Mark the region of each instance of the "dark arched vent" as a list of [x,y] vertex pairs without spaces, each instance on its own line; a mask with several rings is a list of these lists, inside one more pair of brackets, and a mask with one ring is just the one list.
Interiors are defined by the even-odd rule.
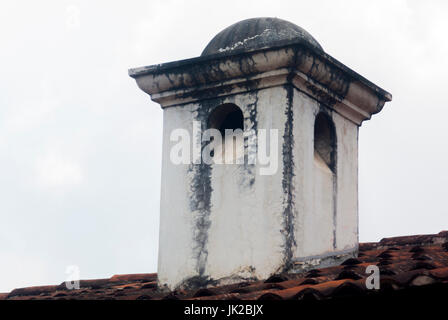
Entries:
[[228,129],[234,130],[239,129],[244,130],[244,119],[243,114],[240,108],[234,104],[224,104],[217,107],[210,115],[208,119],[208,129],[216,129],[220,131],[223,138],[225,137],[225,130]]
[[327,165],[335,173],[336,163],[336,137],[335,128],[333,122],[329,116],[322,112],[317,115],[315,122],[314,131],[314,151]]

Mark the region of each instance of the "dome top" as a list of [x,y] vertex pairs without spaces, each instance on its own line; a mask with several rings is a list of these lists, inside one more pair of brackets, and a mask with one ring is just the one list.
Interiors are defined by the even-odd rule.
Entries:
[[255,49],[272,46],[281,42],[286,41],[306,43],[320,50],[323,50],[319,43],[304,29],[290,22],[276,18],[263,17],[259,18],[254,18],[243,20],[232,25],[223,30],[212,39],[203,51],[201,55],[203,56],[223,52],[230,52],[234,50],[244,50]]

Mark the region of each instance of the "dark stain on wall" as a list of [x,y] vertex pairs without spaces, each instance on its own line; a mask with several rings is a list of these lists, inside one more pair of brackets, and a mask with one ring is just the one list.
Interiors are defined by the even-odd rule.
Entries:
[[283,136],[282,154],[283,164],[283,172],[282,185],[284,197],[283,202],[283,228],[281,231],[284,238],[283,251],[283,271],[286,271],[292,268],[293,264],[293,250],[296,245],[294,230],[295,228],[295,217],[296,213],[294,207],[294,203],[295,199],[294,194],[294,183],[293,185],[294,172],[293,151],[294,147],[293,124],[293,98],[294,90],[291,85],[285,85],[285,89],[287,94],[287,104],[285,112],[286,117],[285,128]]
[[[136,79],[144,75],[151,75],[155,76],[166,75],[171,84],[170,90],[188,88],[192,86],[212,83],[223,84],[225,80],[231,79],[234,75],[233,70],[225,70],[223,61],[227,65],[238,65],[243,77],[251,77],[259,71],[253,57],[262,54],[267,60],[267,53],[273,51],[293,52],[293,59],[289,59],[277,67],[300,69],[311,61],[313,66],[305,71],[309,79],[325,87],[329,88],[332,94],[325,92],[313,85],[309,88],[319,99],[326,100],[326,105],[333,106],[337,100],[341,101],[347,95],[350,85],[355,82],[367,89],[378,98],[376,107],[371,110],[373,115],[381,110],[385,101],[390,101],[392,98],[391,94],[380,88],[324,52],[306,43],[301,43],[287,41],[278,43],[270,48],[261,48],[252,50],[248,52],[237,50],[215,54],[145,67],[129,71],[130,76]],[[190,93],[186,92],[178,95],[180,98],[184,93],[187,97]],[[212,91],[205,90],[212,96]]]
[[191,164],[189,170],[188,174],[193,176],[190,187],[191,189],[190,208],[194,215],[194,230],[193,234],[194,238],[194,246],[193,251],[197,272],[201,277],[205,274],[205,270],[208,254],[207,246],[208,238],[208,231],[211,225],[210,217],[211,201],[210,203],[212,190],[211,185],[211,166],[207,164],[202,163],[200,164]]
[[[208,234],[211,224],[210,216],[211,210],[211,202],[212,188],[211,183],[212,165],[201,162],[198,164],[190,164],[188,175],[192,177],[190,188],[190,209],[194,215],[193,234],[193,258],[196,263],[197,276],[186,281],[183,286],[191,286],[196,284],[200,286],[212,280],[206,275],[206,267],[208,255]],[[202,101],[195,110],[196,116],[193,120],[201,122],[201,130],[206,129],[209,115],[215,105],[221,105],[222,99],[215,99]],[[201,140],[201,153],[208,143]]]
[[248,115],[244,120],[245,124],[245,131],[248,132],[249,125],[252,133],[255,134],[255,137],[252,136],[250,137],[245,134],[244,141],[245,148],[244,171],[244,181],[242,181],[245,187],[247,186],[251,188],[254,185],[256,177],[256,163],[250,164],[249,161],[249,140],[254,141],[254,145],[250,147],[252,152],[256,152],[251,157],[255,157],[255,161],[257,161],[258,142],[257,138],[256,131],[258,127],[257,118],[258,91],[254,91],[249,93],[250,98],[255,102],[250,103],[245,106],[245,110]]
[[204,288],[210,286],[214,286],[218,285],[218,281],[215,280],[209,277],[206,277],[198,275],[190,278],[184,281],[180,287],[181,288],[185,290],[190,290],[200,288]]
[[[211,198],[213,190],[211,180],[213,165],[206,164],[201,162],[200,164],[190,164],[188,171],[188,175],[192,177],[190,188],[190,210],[194,213],[193,236],[193,258],[196,264],[197,275],[185,280],[180,287],[187,288],[196,288],[216,283],[216,280],[212,279],[207,274],[206,268],[208,255],[208,237],[211,224],[210,213],[211,215]],[[193,112],[197,115],[191,119],[201,122],[201,131],[207,129],[208,121],[210,114],[218,107],[224,104],[231,103],[235,103],[233,98],[216,97],[213,99],[205,99],[201,101]],[[252,129],[257,129],[257,123],[256,118],[257,114],[258,90],[248,93],[254,102],[244,106],[238,106],[239,108],[247,108],[249,116],[244,119],[246,125],[252,124]],[[256,169],[255,165],[250,165],[245,161],[243,168],[242,183],[245,187],[252,187],[255,181]],[[201,152],[206,147],[209,142],[201,142]]]
[[335,125],[332,116],[331,118],[333,122],[334,137],[333,144],[334,142],[332,156],[334,162],[333,179],[333,249],[335,249],[336,251],[337,245],[337,206],[338,184],[338,161],[337,157],[338,147],[338,138]]

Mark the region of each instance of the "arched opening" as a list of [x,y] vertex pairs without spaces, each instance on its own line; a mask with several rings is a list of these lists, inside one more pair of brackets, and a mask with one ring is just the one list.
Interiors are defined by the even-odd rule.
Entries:
[[220,152],[211,151],[211,156],[215,158],[215,163],[236,163],[240,164],[244,159],[244,140],[243,136],[244,124],[244,119],[242,111],[237,105],[228,103],[221,105],[215,108],[209,116],[207,125],[208,129],[215,129],[219,131],[221,135],[221,139],[215,138],[214,140],[220,140],[222,143],[212,142],[214,149],[222,151]]
[[230,129],[234,130],[239,129],[244,130],[244,119],[243,114],[240,108],[234,104],[224,104],[217,107],[210,115],[208,121],[208,128],[216,129],[220,131],[223,138],[225,137],[225,130]]
[[315,157],[320,158],[321,161],[327,165],[334,174],[336,167],[336,139],[335,128],[333,122],[327,114],[321,112],[317,116],[315,121],[314,132],[314,149]]
[[[316,116],[314,126],[314,144],[313,179],[313,201],[312,212],[307,221],[310,230],[307,234],[306,239],[312,249],[308,254],[312,255],[333,250],[336,248],[335,222],[336,220],[336,185],[337,181],[336,158],[336,136],[335,127],[331,117],[322,112]],[[319,237],[314,236],[318,233]]]

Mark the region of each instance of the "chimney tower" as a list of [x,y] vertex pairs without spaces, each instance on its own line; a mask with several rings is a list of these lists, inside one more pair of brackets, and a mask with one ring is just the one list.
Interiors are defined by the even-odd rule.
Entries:
[[[348,258],[358,256],[358,130],[362,122],[381,110],[383,106],[392,96],[324,52],[320,45],[308,32],[294,24],[277,18],[253,18],[233,24],[216,35],[210,42],[199,57],[129,70],[139,87],[163,108],[163,147],[158,274],[159,284],[170,289],[201,287],[245,280],[264,279],[275,273],[296,272],[337,264]],[[233,137],[226,135],[226,129],[236,132]]]

